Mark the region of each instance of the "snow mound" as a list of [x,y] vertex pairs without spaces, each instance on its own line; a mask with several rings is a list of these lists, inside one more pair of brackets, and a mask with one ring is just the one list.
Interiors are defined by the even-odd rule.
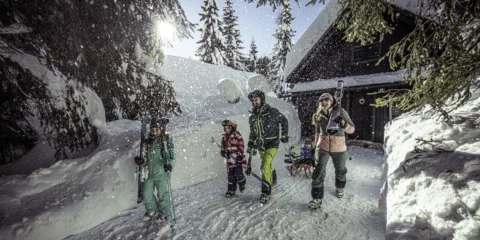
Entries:
[[387,224],[386,239],[480,239],[480,92],[477,90],[471,100],[465,105],[452,113],[453,119],[450,124],[440,121],[426,111],[404,114],[395,120],[386,129],[386,140],[385,149],[387,154],[385,176],[388,176],[381,201],[381,205],[386,211]]
[[223,99],[229,103],[234,104],[234,103],[238,103],[240,100],[244,95],[243,91],[240,88],[236,83],[229,79],[225,78],[220,80],[217,86],[217,88],[222,96]]
[[251,92],[255,90],[261,90],[266,93],[271,92],[272,92],[272,89],[267,80],[266,77],[260,74],[255,74],[257,75],[250,76],[247,81],[247,88],[248,92]]

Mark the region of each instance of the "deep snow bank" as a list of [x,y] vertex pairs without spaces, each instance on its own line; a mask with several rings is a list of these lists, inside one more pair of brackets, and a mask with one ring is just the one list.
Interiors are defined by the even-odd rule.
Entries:
[[394,121],[386,130],[386,162],[385,175],[388,176],[381,201],[381,206],[386,207],[386,214],[387,226],[386,239],[480,239],[480,93],[478,89],[471,100],[464,106],[453,112],[453,119],[451,124],[439,121],[426,112],[404,114]]

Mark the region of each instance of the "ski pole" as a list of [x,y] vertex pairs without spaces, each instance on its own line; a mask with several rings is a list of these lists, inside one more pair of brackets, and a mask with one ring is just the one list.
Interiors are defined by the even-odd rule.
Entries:
[[249,154],[248,162],[247,165],[252,171],[251,170],[250,175],[254,176],[257,180],[258,180],[265,186],[269,188],[271,187],[271,186],[256,174],[254,173],[252,168],[251,167],[252,154]]
[[[167,178],[169,197],[170,205],[171,221],[171,225],[172,235],[176,234],[175,233],[175,227],[174,225],[176,222],[175,218],[174,205],[172,194],[171,183],[171,172],[168,172],[167,174]],[[169,165],[169,159],[167,156],[167,142],[165,141],[163,141],[164,151],[164,158],[166,162],[167,165]]]

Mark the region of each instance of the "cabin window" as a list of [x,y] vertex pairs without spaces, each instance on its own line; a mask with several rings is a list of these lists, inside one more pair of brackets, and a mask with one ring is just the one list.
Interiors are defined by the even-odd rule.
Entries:
[[358,63],[365,62],[374,61],[379,59],[381,54],[380,49],[380,42],[379,42],[367,45],[354,46],[353,49],[353,63]]

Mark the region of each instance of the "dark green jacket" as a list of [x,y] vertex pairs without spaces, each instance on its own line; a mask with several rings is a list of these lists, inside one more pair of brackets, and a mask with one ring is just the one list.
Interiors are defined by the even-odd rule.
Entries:
[[251,111],[250,112],[251,114],[249,118],[250,132],[249,141],[253,141],[258,149],[278,148],[279,143],[279,128],[281,125],[281,135],[280,137],[284,137],[288,136],[288,122],[285,116],[282,114],[275,108],[270,107],[268,104],[263,104],[260,110],[257,114]]
[[[147,140],[147,159],[146,164],[148,168],[148,179],[153,179],[160,178],[160,176],[165,174],[164,166],[166,162],[163,156],[163,152],[164,148],[162,139],[158,138],[151,138]],[[163,140],[167,140],[167,150],[168,150],[166,154],[169,160],[169,162],[174,168],[176,161],[176,156],[174,150],[174,145],[171,138],[169,138],[167,134]]]

